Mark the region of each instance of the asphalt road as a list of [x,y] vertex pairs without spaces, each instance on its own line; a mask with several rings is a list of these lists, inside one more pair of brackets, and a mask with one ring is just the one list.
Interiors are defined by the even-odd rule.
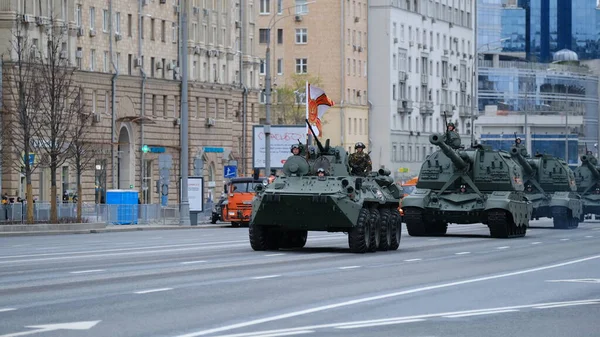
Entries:
[[474,336],[600,336],[600,222],[586,222],[574,230],[553,230],[549,220],[536,221],[524,239],[489,239],[487,228],[482,225],[451,226],[445,238],[413,238],[404,232],[399,251],[356,254],[348,253],[346,234],[310,232],[305,249],[273,252],[255,252],[249,247],[246,228],[210,228],[195,230],[149,231],[97,234],[0,238],[0,336],[170,336],[177,337],[208,336],[250,337],[263,336]]

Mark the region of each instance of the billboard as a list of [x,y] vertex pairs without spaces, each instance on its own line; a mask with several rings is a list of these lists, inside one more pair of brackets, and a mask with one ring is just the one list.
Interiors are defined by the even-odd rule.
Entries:
[[[204,201],[204,197],[203,190],[204,184],[203,177],[194,177],[190,176],[188,179],[188,197],[190,212],[203,212]],[[181,179],[180,177],[180,187],[181,185]]]
[[[282,168],[285,161],[291,154],[290,150],[292,144],[298,144],[298,141],[306,144],[306,126],[302,125],[272,125],[270,139],[270,167],[274,169]],[[265,168],[265,137],[263,125],[255,125],[253,128],[253,168]]]

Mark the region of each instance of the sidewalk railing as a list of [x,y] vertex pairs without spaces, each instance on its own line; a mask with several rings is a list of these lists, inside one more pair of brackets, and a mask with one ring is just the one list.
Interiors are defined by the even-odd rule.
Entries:
[[[179,205],[173,205],[163,206],[159,204],[112,205],[106,204],[94,204],[84,203],[82,206],[82,221],[86,222],[105,223],[111,225],[128,225],[132,224],[143,225],[149,224],[164,225],[175,225],[179,223]],[[0,224],[8,224],[25,223],[27,214],[27,204],[15,203],[16,204],[0,205]],[[57,205],[57,214],[60,223],[71,223],[76,222],[77,210],[77,204],[73,203],[61,203]],[[47,223],[50,219],[50,203],[34,203],[34,223]],[[198,214],[198,222],[203,221],[210,217],[212,208],[206,208],[203,213]]]

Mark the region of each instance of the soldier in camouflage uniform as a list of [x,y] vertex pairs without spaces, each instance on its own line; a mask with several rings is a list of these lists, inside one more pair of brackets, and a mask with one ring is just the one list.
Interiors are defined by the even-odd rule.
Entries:
[[587,152],[586,150],[586,155],[588,158],[588,160],[592,165],[597,166],[598,162],[597,158],[593,155],[593,152],[588,150]]
[[355,143],[355,150],[357,151],[349,156],[348,161],[352,175],[365,176],[372,171],[372,163],[369,154],[364,152],[364,149],[367,147],[361,142]]
[[529,157],[528,151],[527,150],[525,144],[522,144],[522,140],[520,138],[516,138],[515,141],[515,146],[518,150],[520,155],[524,157]]
[[445,134],[444,135],[444,143],[450,147],[454,149],[459,149],[461,146],[461,140],[460,136],[455,130],[455,124],[451,122],[447,124],[447,129]]

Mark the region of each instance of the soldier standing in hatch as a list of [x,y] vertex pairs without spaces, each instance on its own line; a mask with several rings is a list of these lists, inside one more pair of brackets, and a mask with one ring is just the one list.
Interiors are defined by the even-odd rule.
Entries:
[[588,150],[587,152],[586,150],[586,155],[588,158],[588,160],[592,165],[597,166],[598,162],[596,157],[593,154],[593,152]]
[[459,149],[461,146],[461,141],[460,136],[455,130],[455,124],[451,122],[447,124],[447,128],[446,132],[444,136],[444,143],[450,147],[454,149]]
[[529,155],[526,148],[525,144],[522,144],[522,139],[517,137],[515,140],[515,146],[518,150],[520,155],[524,157],[528,157]]
[[364,152],[364,149],[367,147],[361,142],[355,143],[355,150],[357,151],[349,156],[348,161],[351,171],[351,175],[365,176],[372,171],[372,163],[369,154]]

